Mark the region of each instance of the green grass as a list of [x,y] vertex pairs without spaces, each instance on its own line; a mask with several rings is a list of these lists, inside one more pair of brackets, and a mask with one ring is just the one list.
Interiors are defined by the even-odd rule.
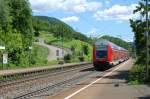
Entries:
[[43,32],[40,32],[40,37],[44,39],[47,44],[52,44],[50,43],[54,42],[59,40],[51,34],[47,34]]
[[33,61],[31,61],[33,65],[42,65],[47,64],[47,58],[49,54],[49,49],[46,47],[39,45],[34,45],[34,47],[32,51],[32,57],[33,55],[32,60]]
[[[76,48],[75,49],[75,53],[73,54],[71,62],[79,62],[79,59],[78,59],[81,54],[83,52],[82,49],[83,44],[84,45],[88,46],[89,54],[88,55],[84,55],[85,61],[91,61],[92,55],[92,47],[89,43],[83,42],[79,40],[72,39],[71,41],[71,39],[69,40],[64,39],[63,42],[63,47],[65,48],[69,48],[70,49],[72,47]],[[61,39],[59,39],[55,37],[51,34],[48,34],[47,32],[47,34],[43,32],[41,32],[40,35],[40,37],[44,39],[46,43],[54,45],[60,47],[62,47],[62,43]]]
[[137,64],[133,66],[129,72],[129,76],[128,79],[130,84],[135,84],[133,85],[139,84],[150,83],[150,78],[146,78],[145,75],[145,66],[144,65],[140,65],[138,64],[137,66]]
[[46,64],[49,65],[57,65],[58,64],[58,60],[52,60],[54,61],[50,61]]

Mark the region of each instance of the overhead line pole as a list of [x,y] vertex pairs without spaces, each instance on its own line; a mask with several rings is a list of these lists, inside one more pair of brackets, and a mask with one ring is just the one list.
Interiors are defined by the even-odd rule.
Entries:
[[150,77],[149,76],[149,36],[148,23],[148,0],[146,0],[146,78]]

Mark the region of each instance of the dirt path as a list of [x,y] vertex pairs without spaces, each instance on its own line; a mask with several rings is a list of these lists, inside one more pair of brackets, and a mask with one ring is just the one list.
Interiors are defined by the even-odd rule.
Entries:
[[49,54],[47,58],[48,61],[56,60],[57,58],[61,58],[65,55],[69,53],[70,53],[72,52],[68,49],[69,50],[59,48],[55,46],[46,44],[43,39],[39,38],[39,42],[36,43],[39,44],[39,45],[47,47],[49,50]]

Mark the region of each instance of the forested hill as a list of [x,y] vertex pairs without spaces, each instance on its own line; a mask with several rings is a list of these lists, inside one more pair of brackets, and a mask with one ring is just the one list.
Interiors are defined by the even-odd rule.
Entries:
[[101,39],[104,39],[109,40],[109,41],[114,43],[115,44],[119,45],[119,46],[129,50],[131,49],[131,44],[119,38],[105,35],[106,36],[102,36]]
[[36,33],[38,33],[40,31],[46,31],[52,34],[56,37],[60,37],[62,36],[66,39],[78,39],[84,41],[88,41],[88,38],[84,35],[81,33],[77,32],[71,27],[65,23],[58,19],[52,17],[42,16],[33,16],[33,27]]
[[[60,24],[65,24],[65,23],[58,19],[53,17],[43,16],[34,16],[34,18],[37,18],[41,20],[49,22],[49,23],[54,25],[58,24],[62,23]],[[66,24],[67,26],[71,28],[70,26]]]

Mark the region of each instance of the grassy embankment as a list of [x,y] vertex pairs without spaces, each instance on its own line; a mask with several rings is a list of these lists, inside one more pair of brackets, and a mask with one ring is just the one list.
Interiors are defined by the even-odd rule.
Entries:
[[[69,48],[69,49],[73,48],[74,50],[72,55],[71,56],[71,61],[69,62],[79,62],[79,58],[80,56],[83,52],[83,46],[87,46],[88,50],[88,54],[86,56],[84,53],[84,57],[85,61],[91,61],[92,51],[92,47],[89,43],[83,42],[79,40],[71,39],[73,40],[63,40],[63,47],[65,48]],[[51,44],[59,47],[62,47],[62,44],[61,39],[57,40],[59,39],[55,37],[51,34],[40,33],[40,37],[44,39],[47,44]]]

